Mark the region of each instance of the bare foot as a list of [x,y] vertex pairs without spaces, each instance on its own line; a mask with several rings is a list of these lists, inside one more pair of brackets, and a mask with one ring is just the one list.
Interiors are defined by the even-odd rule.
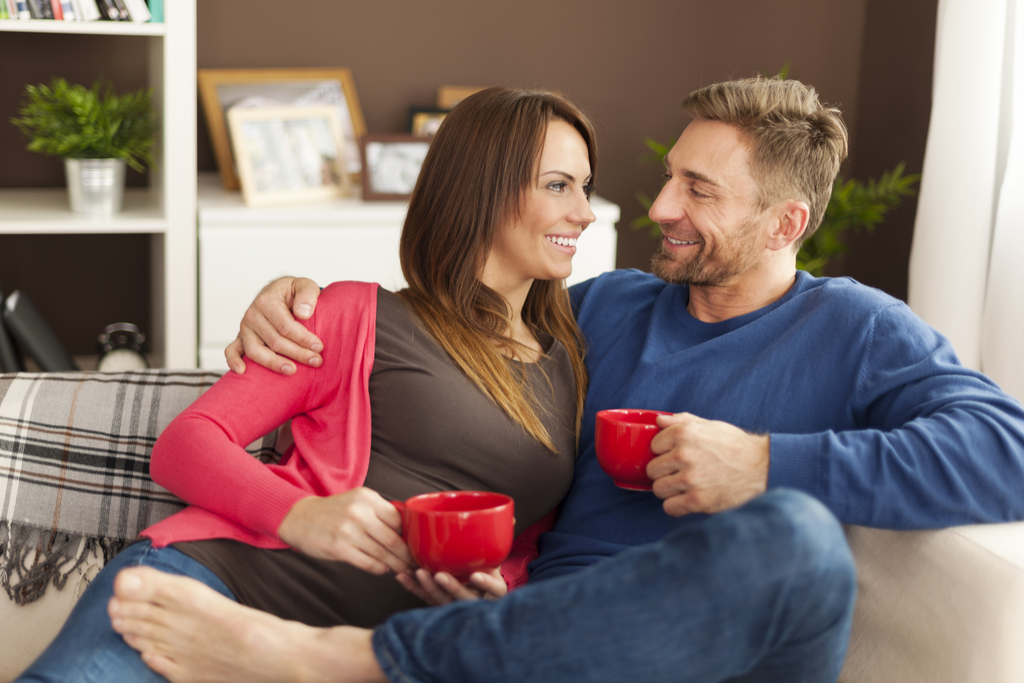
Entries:
[[115,580],[115,595],[107,606],[114,630],[121,634],[128,645],[140,652],[143,660],[150,668],[172,681],[319,681],[388,682],[377,663],[370,644],[372,631],[350,627],[320,629],[289,621],[240,605],[193,579],[164,573],[147,567],[124,569]]

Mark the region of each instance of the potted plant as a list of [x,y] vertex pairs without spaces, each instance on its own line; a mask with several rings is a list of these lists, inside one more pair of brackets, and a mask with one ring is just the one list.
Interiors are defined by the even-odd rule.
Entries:
[[120,210],[123,198],[125,165],[141,172],[148,166],[153,166],[156,129],[156,117],[151,104],[151,88],[120,96],[116,95],[111,85],[96,82],[90,89],[56,77],[50,85],[26,86],[18,117],[10,120],[30,139],[29,150],[64,158],[71,207],[73,211],[92,214],[110,214]]

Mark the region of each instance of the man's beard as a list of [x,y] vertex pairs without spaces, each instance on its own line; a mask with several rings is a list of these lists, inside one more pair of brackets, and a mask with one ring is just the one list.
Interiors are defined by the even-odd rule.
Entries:
[[728,243],[721,243],[719,248],[709,250],[707,242],[702,242],[694,255],[684,262],[680,262],[675,259],[673,252],[662,243],[652,259],[652,272],[661,279],[671,284],[686,284],[696,286],[720,286],[755,265],[759,259],[760,253],[756,246],[759,223],[762,215],[753,215],[746,218]]

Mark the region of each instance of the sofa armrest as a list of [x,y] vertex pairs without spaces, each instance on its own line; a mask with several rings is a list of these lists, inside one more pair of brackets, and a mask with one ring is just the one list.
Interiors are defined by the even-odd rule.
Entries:
[[844,683],[1017,683],[1024,680],[1024,560],[1024,522],[1006,524],[967,526],[931,531],[901,532],[850,526],[845,530],[857,565],[858,592],[849,654],[839,682]]

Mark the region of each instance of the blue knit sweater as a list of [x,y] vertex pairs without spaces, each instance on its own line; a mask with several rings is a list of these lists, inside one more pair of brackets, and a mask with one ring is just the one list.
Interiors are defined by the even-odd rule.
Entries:
[[949,342],[915,315],[901,302],[849,279],[816,278],[799,271],[794,286],[779,300],[755,312],[718,323],[703,323],[686,312],[689,290],[638,271],[615,271],[573,287],[571,294],[588,347],[587,364],[590,375],[575,478],[553,531],[541,537],[540,556],[530,567],[533,580],[568,573],[634,545],[655,541],[678,525],[700,521],[700,514],[671,519],[653,494],[618,489],[598,466],[593,449],[595,413],[605,408],[647,408],[690,413],[770,435],[769,487],[790,487],[818,497],[842,522],[885,528],[908,529],[1024,519],[1024,410],[985,376],[961,367]]

